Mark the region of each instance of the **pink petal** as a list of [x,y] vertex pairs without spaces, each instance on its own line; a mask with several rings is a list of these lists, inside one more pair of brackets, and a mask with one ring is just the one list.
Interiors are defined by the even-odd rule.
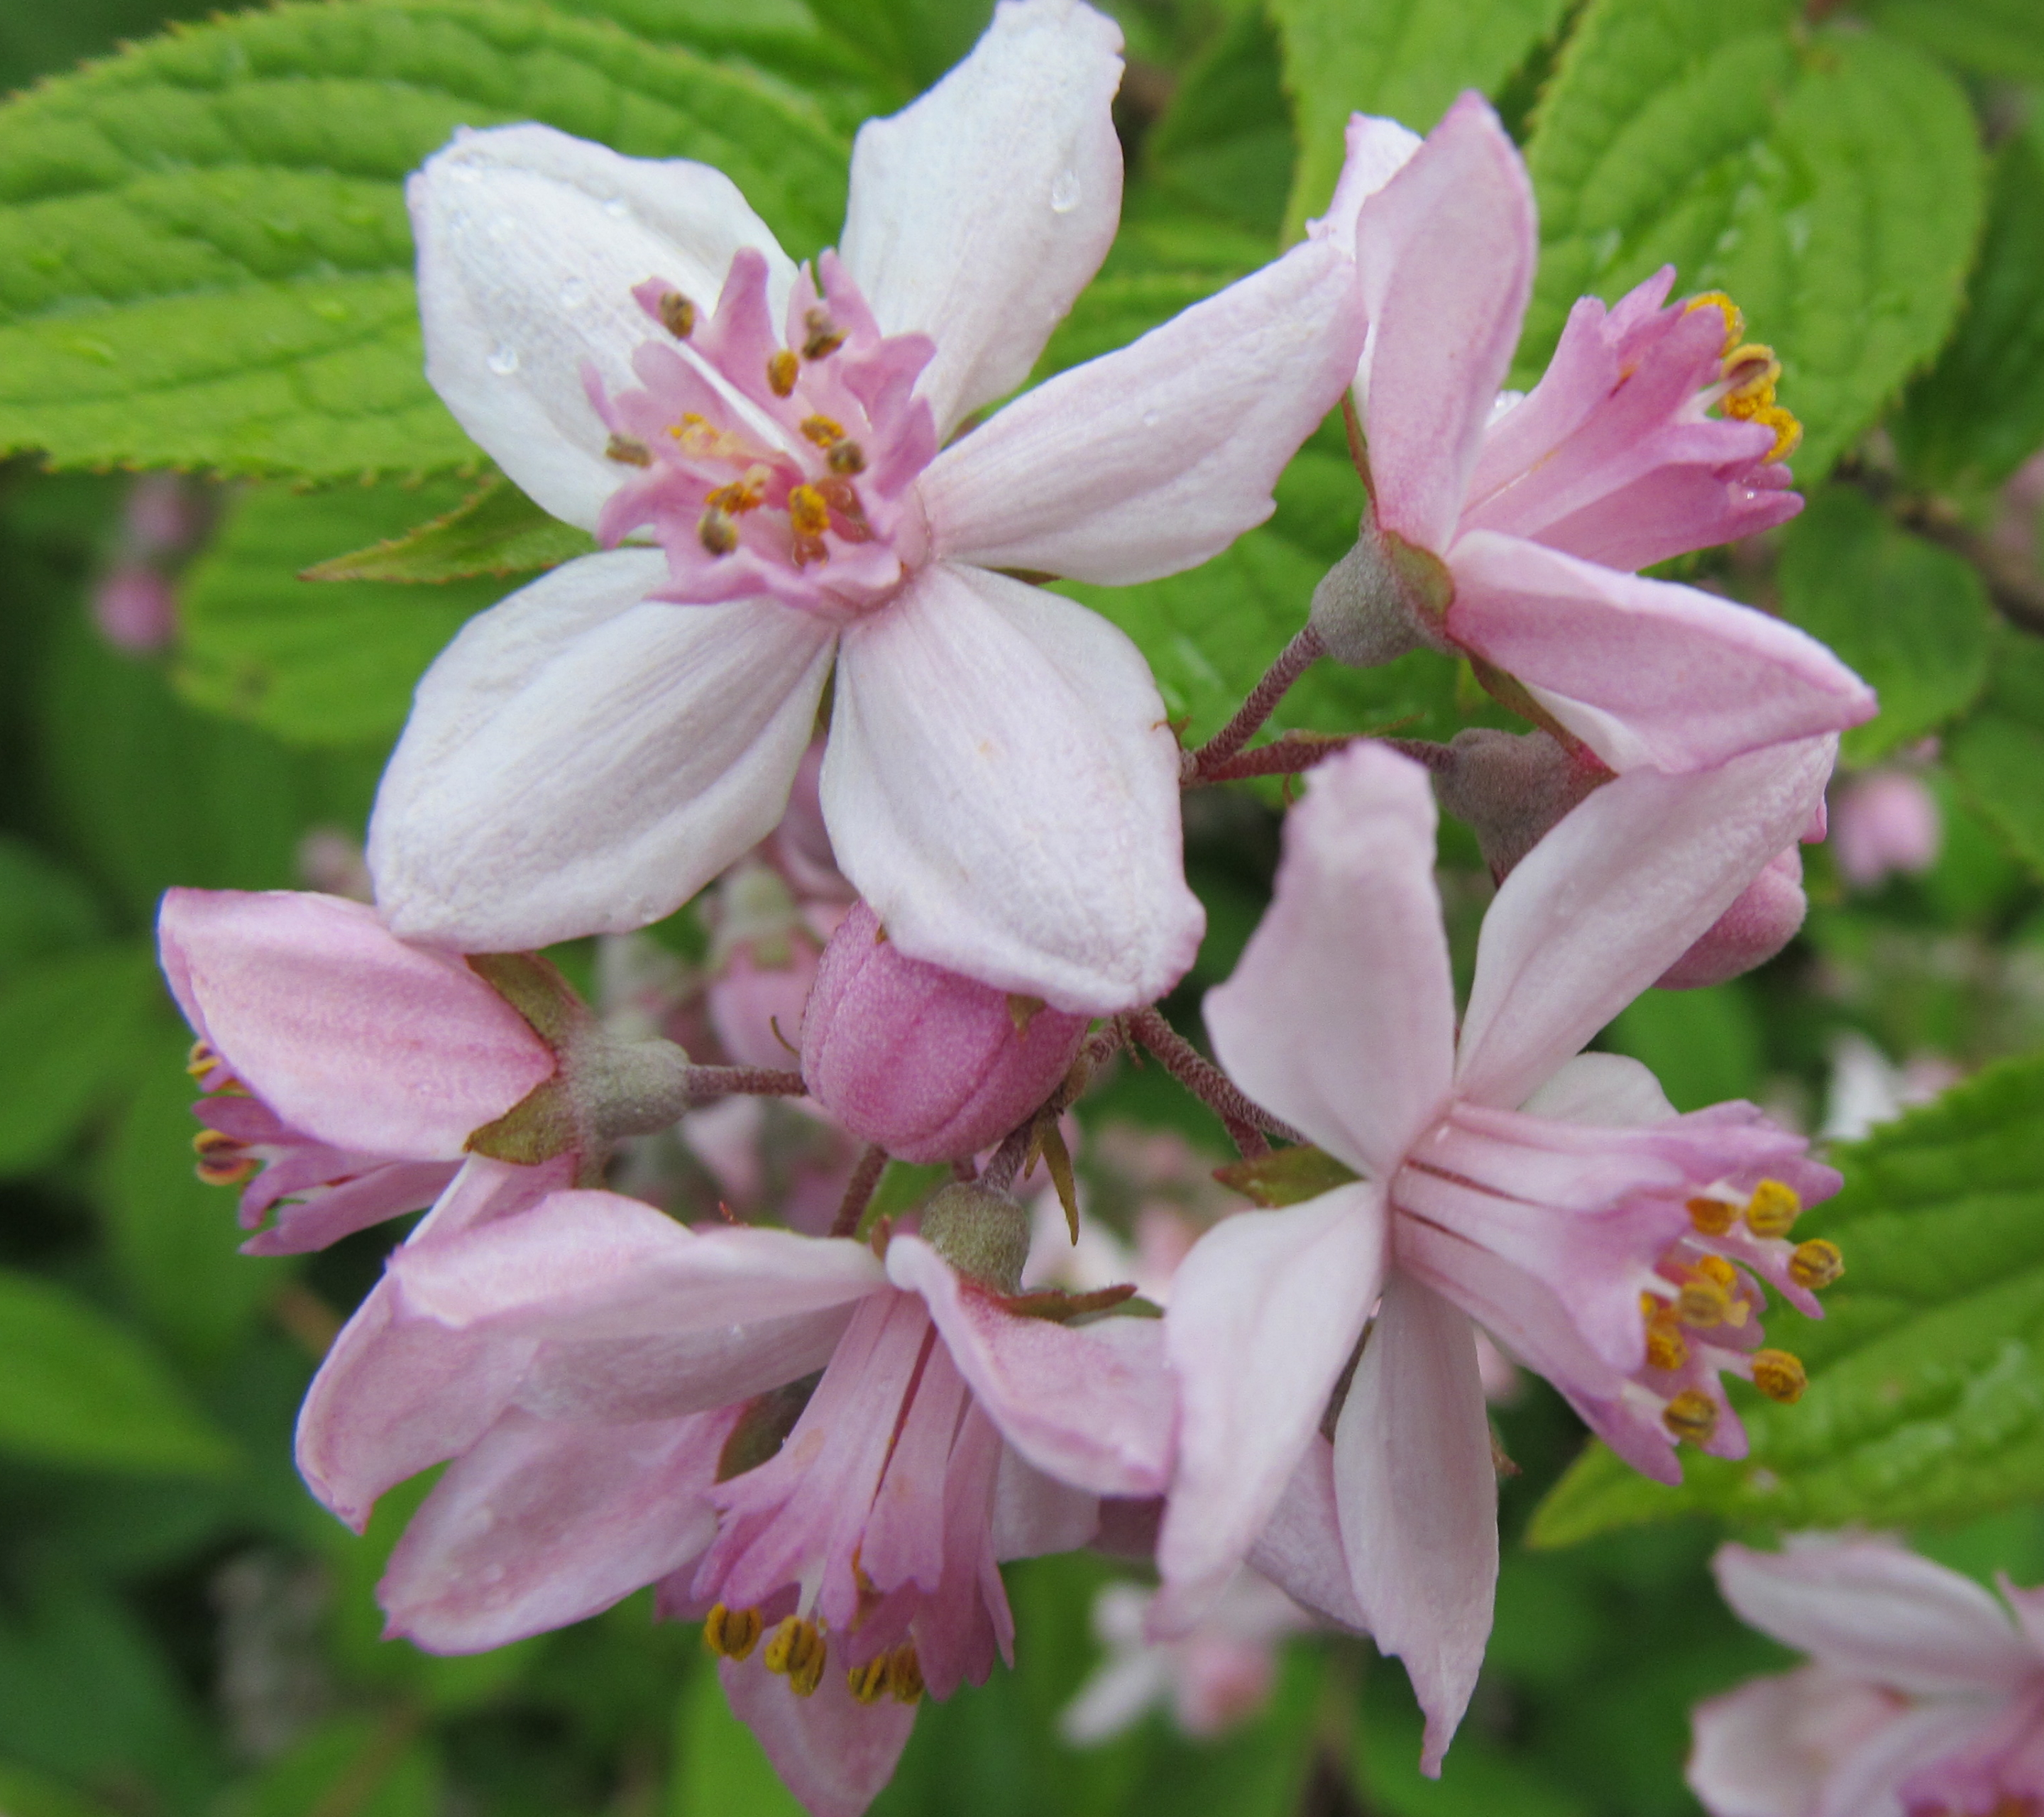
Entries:
[[1312,240],[1121,349],[1050,378],[939,456],[920,482],[934,547],[951,559],[1116,585],[1151,579],[1197,565],[1271,514],[1277,476],[1350,382],[1362,338],[1352,267],[1332,246]]
[[1604,1127],[1635,1127],[1652,1124],[1677,1115],[1652,1072],[1641,1062],[1627,1056],[1600,1052],[1582,1054],[1564,1065],[1526,1100],[1522,1108],[1527,1114],[1564,1122]]
[[713,1480],[721,1447],[738,1416],[734,1408],[669,1422],[609,1424],[541,1420],[513,1409],[447,1471],[405,1530],[377,1591],[392,1636],[404,1635],[431,1653],[481,1652],[587,1618],[698,1557],[713,1536],[717,1516],[700,1492]]
[[1109,113],[1121,71],[1120,28],[1093,9],[1065,0],[1003,5],[970,56],[928,92],[896,116],[864,125],[855,142],[841,255],[886,334],[928,333],[938,350],[920,386],[946,439],[961,419],[1021,384],[1052,331],[1097,268],[1116,231],[1121,193],[1121,154]]
[[[1819,1665],[1807,1665],[1789,1674],[1760,1678],[1697,1706],[1692,1714],[1693,1745],[1684,1777],[1712,1817],[1809,1817],[1831,1773],[1843,1761],[1861,1754],[1904,1711],[1897,1700],[1862,1681]],[[1858,1817],[1875,1817],[1877,1805],[1861,1809]],[[1888,1803],[1894,1817],[1900,1814],[1891,1790]]]
[[819,618],[766,601],[682,608],[645,599],[667,572],[658,551],[632,550],[582,558],[531,584],[468,625],[428,670],[379,789],[367,850],[381,910],[399,934],[471,951],[535,947],[593,932],[629,931],[665,916],[772,829],[784,807],[829,670],[834,634]]
[[[1984,1723],[1981,1705],[1969,1702],[1931,1704],[1904,1711],[1859,1747],[1848,1753],[1827,1777],[1807,1817],[1904,1817],[1904,1813],[1923,1809],[1905,1800],[1904,1788],[1918,1773],[1935,1775],[1941,1763],[1978,1738]],[[1999,1706],[1988,1706],[1989,1721]],[[1951,1808],[1964,1808],[1955,1800]]]
[[1361,207],[1408,163],[1424,143],[1419,136],[1393,119],[1352,113],[1345,127],[1345,160],[1324,217],[1306,223],[1311,237],[1326,240],[1349,257],[1354,258],[1357,215]]
[[1887,1540],[1812,1538],[1771,1554],[1728,1543],[1713,1558],[1713,1569],[1725,1599],[1746,1623],[1838,1669],[1901,1691],[1923,1695],[2012,1687],[2038,1669],[2038,1658],[1990,1593],[1971,1581]]
[[914,1725],[915,1708],[887,1697],[866,1706],[853,1698],[841,1661],[829,1657],[814,1693],[799,1698],[790,1690],[787,1678],[766,1672],[760,1646],[743,1662],[720,1660],[717,1671],[732,1711],[753,1731],[780,1777],[812,1817],[860,1817],[890,1778]]
[[1116,628],[1074,602],[985,570],[935,563],[886,609],[847,628],[821,784],[824,810],[840,863],[905,954],[1005,990],[1039,996],[1058,1009],[1102,1013],[1154,1001],[1190,966],[1204,927],[1204,912],[1183,881],[1179,824],[1178,749],[1143,657]]
[[1165,1585],[1159,1624],[1183,1629],[1212,1605],[1268,1521],[1316,1433],[1334,1384],[1349,1359],[1376,1294],[1384,1263],[1385,1209],[1381,1188],[1358,1182],[1284,1211],[1245,1212],[1224,1220],[1196,1244],[1176,1275],[1166,1323],[1166,1346],[1180,1389],[1179,1460],[1157,1554]]
[[1075,1550],[1090,1543],[1101,1528],[1101,1499],[1083,1490],[1074,1489],[1035,1467],[1011,1446],[1003,1451],[996,1478],[991,1537],[995,1558],[1002,1561],[1051,1555]]
[[1355,1597],[1353,1573],[1343,1545],[1335,1495],[1333,1446],[1324,1437],[1314,1435],[1270,1518],[1248,1554],[1248,1565],[1277,1585],[1301,1606],[1340,1626],[1359,1631],[1366,1627],[1366,1617]]
[[961,1277],[930,1247],[913,1236],[897,1235],[887,1247],[887,1273],[897,1287],[922,1295],[960,1373],[1009,1442],[1031,1464],[1071,1485],[1096,1495],[1143,1496],[1159,1492],[1169,1477],[1174,1423],[1171,1381],[1164,1366],[1162,1330],[1155,1321],[1116,1317],[1078,1327],[1009,1313],[988,1292]]
[[1402,1658],[1427,1720],[1422,1770],[1435,1777],[1473,1689],[1491,1626],[1498,1561],[1496,1476],[1473,1328],[1465,1315],[1413,1280],[1397,1273],[1389,1278],[1335,1432],[1334,1475],[1341,1531],[1358,1604],[1380,1652]]
[[1509,367],[1530,292],[1538,243],[1534,202],[1522,162],[1489,105],[1472,92],[1455,102],[1416,155],[1364,206],[1356,225],[1356,254],[1371,336],[1365,420],[1379,524],[1421,547],[1444,553],[1452,536],[1496,395]]
[[1706,768],[1761,746],[1842,729],[1870,717],[1877,707],[1873,691],[1819,642],[1769,615],[1697,590],[1626,574],[1494,532],[1473,532],[1457,540],[1450,559],[1455,590],[1445,626],[1455,643],[1535,688],[1554,715],[1615,770],[1649,765],[1673,771]]
[[1379,746],[1360,743],[1313,770],[1304,801],[1288,816],[1275,897],[1229,981],[1207,994],[1203,1009],[1220,1062],[1249,1096],[1354,1166],[1387,1178],[1447,1097],[1452,1062],[1454,1000],[1434,874],[1436,813],[1428,779],[1420,766]]
[[634,286],[657,278],[709,307],[738,248],[755,247],[771,263],[777,298],[784,300],[794,278],[792,263],[729,179],[705,163],[633,159],[541,125],[523,125],[460,134],[409,181],[406,193],[419,252],[419,292],[429,379],[460,423],[524,490],[554,515],[590,529],[625,471],[603,457],[607,432],[587,401],[580,370],[589,362],[613,391],[630,380],[632,351],[657,333],[632,295]]
[[368,906],[339,898],[286,892],[260,894],[177,889],[166,893],[158,920],[163,961],[199,1030],[245,1085],[297,1129],[339,1147],[415,1160],[459,1160],[471,1132],[501,1116],[555,1072],[555,1056],[516,1011],[459,958],[409,946],[392,937]]
[[1520,1104],[1703,933],[1777,852],[1796,839],[1822,793],[1835,751],[1833,739],[1818,738],[1754,752],[1711,770],[1681,777],[1639,770],[1600,787],[1548,833],[1505,881],[1485,916],[1457,1065],[1458,1089],[1483,1103],[1508,1107]]

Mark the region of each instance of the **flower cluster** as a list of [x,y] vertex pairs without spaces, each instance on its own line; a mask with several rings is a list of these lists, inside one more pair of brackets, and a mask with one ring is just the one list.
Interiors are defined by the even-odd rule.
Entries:
[[[1682,1445],[1735,1458],[1746,1444],[1728,1376],[1792,1401],[1803,1371],[1763,1331],[1771,1294],[1812,1314],[1842,1258],[1792,1227],[1838,1177],[1750,1104],[1677,1115],[1644,1067],[1584,1047],[1640,991],[1730,976],[1778,951],[1802,918],[1798,842],[1819,836],[1838,732],[1873,712],[1872,693],[1822,647],[1757,610],[1636,570],[1793,514],[1779,367],[1721,295],[1670,302],[1673,273],[1574,310],[1541,382],[1506,393],[1538,242],[1523,166],[1488,106],[1465,96],[1428,139],[1358,117],[1332,208],[1297,248],[1122,349],[1017,392],[1116,230],[1118,30],[1078,0],[1009,0],[966,60],[905,111],[861,130],[839,245],[801,265],[714,169],[632,160],[536,125],[461,134],[411,180],[429,376],[466,429],[535,500],[604,543],[474,620],[428,674],[378,795],[367,849],[375,903],[174,891],[162,912],[163,963],[195,1032],[202,1173],[239,1187],[254,1250],[305,1250],[428,1205],[325,1359],[300,1420],[298,1465],[318,1498],[358,1527],[393,1485],[444,1464],[380,1587],[391,1633],[444,1652],[497,1647],[655,1587],[662,1616],[700,1622],[731,1700],[810,1810],[855,1817],[889,1777],[923,1696],[949,1697],[1013,1651],[1003,1561],[1092,1545],[1153,1562],[1159,1584],[1102,1605],[1122,1665],[1070,1719],[1082,1735],[1164,1696],[1201,1729],[1260,1696],[1274,1638],[1312,1620],[1366,1631],[1412,1675],[1435,1771],[1469,1700],[1489,1631],[1498,1546],[1486,1377],[1537,1372],[1639,1471],[1673,1481]],[[1270,514],[1279,471],[1338,406],[1366,489],[1355,547],[1301,605],[1301,632],[1222,733],[1184,750],[1135,644],[1045,581],[1135,583],[1197,565]],[[1070,1107],[1119,1051],[1144,1051],[1215,1111],[1242,1149],[1243,1203],[1152,1218],[1134,1258],[1074,1181]],[[1182,789],[1309,770],[1264,920],[1204,1011],[1210,1058],[1161,1012],[1203,937],[1182,866]],[[1288,684],[1314,661],[1377,664],[1420,646],[1450,653],[1531,729],[1452,742],[1253,740]],[[1499,884],[1459,1011],[1434,874],[1438,807],[1470,822]],[[534,948],[605,935],[595,1008]],[[686,960],[640,934],[699,896],[710,944]],[[876,1215],[889,1162],[948,1164],[947,1184]],[[1058,1210],[1032,1217],[1018,1190],[1041,1163]]]

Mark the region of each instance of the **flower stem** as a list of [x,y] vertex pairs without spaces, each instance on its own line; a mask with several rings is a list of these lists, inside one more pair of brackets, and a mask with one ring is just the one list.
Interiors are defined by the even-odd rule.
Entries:
[[688,1071],[688,1092],[692,1103],[732,1095],[800,1096],[806,1094],[806,1085],[799,1071],[746,1066],[692,1066]]
[[1302,628],[1279,655],[1233,716],[1211,740],[1181,759],[1181,780],[1188,785],[1211,779],[1207,772],[1234,758],[1264,724],[1292,685],[1324,651],[1320,636],[1310,624]]
[[855,1236],[889,1162],[887,1152],[877,1143],[866,1146],[849,1180],[829,1234],[832,1237],[848,1238]]
[[1264,1131],[1292,1143],[1304,1143],[1306,1138],[1257,1105],[1180,1035],[1157,1009],[1152,1007],[1133,1012],[1126,1019],[1132,1033],[1181,1084],[1215,1112],[1244,1156],[1253,1158],[1269,1151]]

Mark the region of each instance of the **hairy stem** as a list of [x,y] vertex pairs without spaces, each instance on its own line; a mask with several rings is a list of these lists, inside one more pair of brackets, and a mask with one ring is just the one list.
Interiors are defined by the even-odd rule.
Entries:
[[828,1234],[832,1237],[846,1238],[855,1236],[889,1160],[886,1151],[878,1144],[869,1144],[862,1154],[847,1183],[841,1203]]
[[1280,654],[1234,716],[1212,739],[1181,759],[1181,780],[1189,784],[1208,779],[1207,771],[1235,758],[1267,720],[1287,691],[1310,665],[1324,652],[1320,635],[1309,624],[1301,630]]
[[689,1097],[693,1103],[731,1095],[803,1096],[808,1089],[799,1071],[748,1066],[691,1066],[687,1076]]
[[1243,1154],[1251,1158],[1269,1151],[1265,1131],[1289,1142],[1304,1143],[1308,1139],[1254,1103],[1171,1026],[1160,1012],[1151,1007],[1132,1013],[1126,1019],[1132,1032],[1185,1088],[1216,1112]]

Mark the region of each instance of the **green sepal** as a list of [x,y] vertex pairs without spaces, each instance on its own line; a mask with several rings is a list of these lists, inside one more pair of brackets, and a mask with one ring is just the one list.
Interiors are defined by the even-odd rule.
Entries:
[[1234,1163],[1214,1170],[1213,1178],[1266,1208],[1276,1208],[1304,1202],[1361,1177],[1344,1164],[1315,1147],[1302,1145],[1275,1150],[1266,1155]]
[[545,570],[599,547],[588,533],[551,517],[513,484],[498,475],[491,478],[455,509],[398,537],[315,564],[302,571],[301,579],[325,582],[360,581],[435,585],[478,577],[506,577]]

